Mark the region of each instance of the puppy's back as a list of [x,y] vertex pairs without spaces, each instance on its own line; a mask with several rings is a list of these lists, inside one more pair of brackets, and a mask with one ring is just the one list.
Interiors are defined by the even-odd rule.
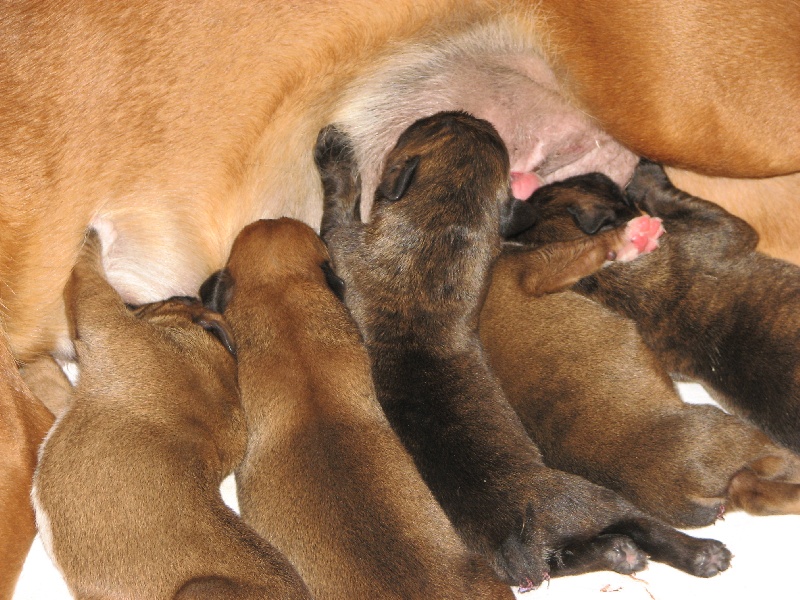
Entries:
[[187,299],[169,300],[129,311],[102,275],[95,240],[91,237],[67,287],[66,299],[82,374],[71,403],[43,445],[35,480],[34,503],[47,548],[76,597],[123,597],[143,600],[198,597],[202,590],[224,589],[240,598],[309,598],[305,586],[285,559],[226,507],[219,496],[220,481],[242,457],[246,443],[246,430],[238,395],[235,359],[218,337],[229,339],[222,317]]
[[296,566],[316,596],[331,598],[510,598],[510,589],[494,580],[484,563],[468,554],[388,424],[374,395],[368,358],[355,324],[334,292],[341,283],[329,268],[327,250],[310,228],[290,220],[257,223],[245,229],[233,249],[226,273],[232,292],[225,312],[238,337],[240,382],[251,435],[247,456],[236,474],[242,516],[283,551]]

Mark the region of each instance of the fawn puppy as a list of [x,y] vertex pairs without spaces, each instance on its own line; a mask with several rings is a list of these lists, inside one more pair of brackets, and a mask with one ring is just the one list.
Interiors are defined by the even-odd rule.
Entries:
[[405,599],[456,598],[512,599],[511,589],[495,579],[482,558],[469,553],[420,477],[412,461],[388,423],[375,396],[368,357],[357,328],[340,298],[343,282],[332,272],[326,247],[310,227],[296,220],[261,220],[246,227],[237,237],[225,268],[206,281],[201,294],[208,305],[224,311],[237,339],[240,387],[250,436],[244,462],[235,470],[241,517],[280,549],[296,567],[316,598],[358,599],[385,598]]
[[247,434],[237,386],[233,336],[223,318],[190,298],[175,298],[129,310],[102,275],[99,238],[90,232],[66,288],[65,301],[81,375],[71,401],[42,446],[34,481],[33,497],[38,527],[49,553],[64,576],[72,594],[78,599],[115,598],[139,599],[256,598],[307,599],[312,597],[291,565],[223,503],[219,490],[220,481],[239,463],[245,451]]

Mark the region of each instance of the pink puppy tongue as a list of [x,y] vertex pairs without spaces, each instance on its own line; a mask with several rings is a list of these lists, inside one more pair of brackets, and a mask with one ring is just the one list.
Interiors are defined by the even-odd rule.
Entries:
[[537,175],[533,173],[511,172],[511,187],[513,196],[519,200],[527,200],[533,193],[537,189],[542,186],[542,181]]

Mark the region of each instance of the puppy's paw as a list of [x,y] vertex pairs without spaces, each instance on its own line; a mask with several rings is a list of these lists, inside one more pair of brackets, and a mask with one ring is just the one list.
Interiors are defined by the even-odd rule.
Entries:
[[617,252],[616,256],[616,260],[620,262],[629,262],[644,254],[651,252],[660,246],[658,240],[665,232],[661,219],[647,215],[641,215],[628,222],[624,234],[625,244],[622,249]]
[[732,557],[731,553],[724,544],[716,540],[700,540],[701,546],[693,559],[690,572],[695,576],[707,578],[712,577],[729,568]]
[[509,585],[519,587],[519,592],[526,592],[536,589],[549,578],[549,570],[543,557],[540,556],[516,534],[511,534],[497,550],[490,561],[492,567],[500,579]]
[[628,537],[624,535],[602,535],[596,539],[597,549],[606,563],[607,569],[622,574],[629,575],[643,570],[647,565],[647,555]]
[[355,157],[352,143],[348,135],[332,124],[321,129],[318,135],[314,151],[314,159],[317,166],[321,171],[325,171],[332,166],[344,163],[348,164],[355,162]]

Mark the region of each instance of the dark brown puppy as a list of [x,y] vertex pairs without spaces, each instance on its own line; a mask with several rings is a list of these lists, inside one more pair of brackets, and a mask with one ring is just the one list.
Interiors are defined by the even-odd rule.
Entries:
[[[713,522],[726,510],[742,509],[755,514],[800,513],[800,486],[779,479],[800,480],[800,459],[772,443],[763,433],[712,406],[684,405],[667,373],[640,337],[633,322],[572,292],[535,297],[518,282],[519,254],[506,251],[496,262],[489,293],[481,313],[480,334],[493,370],[502,383],[505,394],[540,449],[546,465],[568,471],[615,490],[647,512],[681,527],[702,526]],[[605,227],[619,227],[638,212],[608,178],[591,174],[539,189],[531,199],[540,215],[536,225],[516,239],[525,240],[543,254],[538,273],[529,273],[528,288],[536,277],[552,282],[564,262],[558,260],[559,249],[585,246],[587,237]]]
[[486,364],[477,329],[478,313],[488,285],[490,264],[500,252],[501,208],[508,206],[508,159],[505,148],[491,125],[461,113],[441,113],[419,121],[404,132],[387,158],[382,181],[376,194],[372,222],[366,225],[359,221],[357,170],[347,138],[331,127],[320,132],[315,157],[322,175],[325,198],[322,233],[331,248],[337,270],[346,282],[345,298],[365,338],[379,401],[424,478],[469,547],[485,555],[504,582],[527,587],[535,586],[547,576],[603,568],[629,572],[642,567],[647,554],[697,575],[710,576],[727,567],[730,554],[718,541],[693,539],[647,517],[615,493],[574,476],[544,467],[539,451],[528,436]]
[[616,265],[580,282],[576,290],[634,320],[644,340],[670,372],[702,383],[723,406],[759,427],[778,442],[800,453],[800,268],[754,251],[759,237],[748,224],[715,205],[677,190],[669,182],[660,167],[651,163],[641,163],[626,192],[649,213],[662,218],[669,233],[662,250],[628,265]]
[[312,597],[295,571],[283,557],[224,505],[219,492],[220,482],[242,458],[246,445],[246,428],[238,394],[232,338],[222,318],[191,299],[175,299],[144,306],[131,313],[101,274],[99,238],[90,234],[65,290],[65,302],[81,371],[73,399],[45,441],[34,480],[33,495],[39,530],[50,554],[76,598],[179,599],[212,598],[266,598],[304,599]]
[[511,589],[496,580],[481,557],[469,553],[418,474],[411,459],[387,421],[375,397],[368,357],[356,326],[340,298],[341,282],[331,269],[325,245],[309,226],[294,220],[284,219],[252,223],[237,236],[226,268],[208,281],[202,294],[207,303],[224,310],[237,338],[241,392],[250,435],[245,459],[236,472],[238,495],[242,517],[290,558],[316,598],[349,600],[377,598],[416,599],[512,599]]

